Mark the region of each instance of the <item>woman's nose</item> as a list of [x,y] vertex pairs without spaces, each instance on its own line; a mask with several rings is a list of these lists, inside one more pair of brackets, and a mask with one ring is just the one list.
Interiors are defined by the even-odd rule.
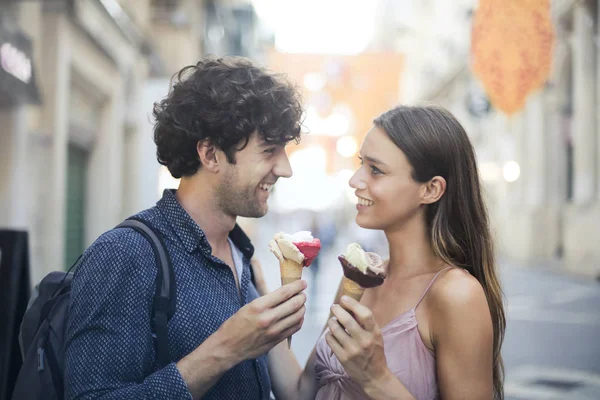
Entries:
[[354,189],[362,190],[366,189],[366,184],[362,176],[362,168],[359,168],[353,175],[350,179],[349,182],[350,187]]

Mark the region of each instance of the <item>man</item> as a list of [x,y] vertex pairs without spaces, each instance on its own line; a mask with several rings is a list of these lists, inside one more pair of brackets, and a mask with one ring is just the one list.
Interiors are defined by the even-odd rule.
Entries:
[[[157,270],[150,244],[138,233],[130,229],[115,229],[105,233],[86,250],[73,280],[65,354],[65,390],[68,399],[92,399],[268,399],[271,389],[266,353],[301,328],[305,310],[305,281],[294,282],[259,298],[265,291],[262,275],[257,273],[256,286],[252,280],[250,261],[254,250],[248,238],[236,223],[236,216],[259,218],[266,214],[269,192],[279,177],[290,177],[292,173],[284,146],[300,137],[302,108],[295,89],[280,77],[239,58],[207,59],[181,70],[169,96],[154,106],[155,128],[154,133],[158,161],[167,167],[175,178],[181,178],[178,191],[166,191],[156,206],[136,214],[160,232],[173,262],[177,290],[176,311],[168,325],[169,347],[172,363],[163,368],[158,367],[152,336],[151,313]],[[291,352],[278,345],[278,353],[284,354],[283,363],[294,362]]]

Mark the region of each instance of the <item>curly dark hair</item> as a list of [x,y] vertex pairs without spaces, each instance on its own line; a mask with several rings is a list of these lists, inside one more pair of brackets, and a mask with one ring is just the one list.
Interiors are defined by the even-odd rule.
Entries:
[[155,119],[154,140],[157,146],[157,161],[168,168],[173,177],[178,178],[195,174],[202,165],[196,150],[198,141],[210,139],[216,147],[225,152],[228,162],[235,163],[235,154],[247,145],[252,133],[256,131],[268,143],[283,144],[300,139],[303,112],[299,91],[284,76],[254,65],[250,60],[240,57],[206,58],[195,65],[187,66],[173,76],[175,81],[167,97],[154,105],[153,114]]

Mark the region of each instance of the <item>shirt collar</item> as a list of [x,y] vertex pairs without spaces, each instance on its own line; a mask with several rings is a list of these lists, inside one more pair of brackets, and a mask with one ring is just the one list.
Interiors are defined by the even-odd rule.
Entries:
[[[172,189],[167,189],[163,191],[163,196],[157,203],[157,207],[166,218],[186,250],[190,253],[199,248],[208,255],[212,254],[212,249],[203,231],[198,225],[182,207],[175,196],[176,190]],[[237,223],[236,223],[232,231],[230,231],[229,236],[238,249],[242,252],[244,256],[250,259],[254,252],[254,248],[249,238]]]

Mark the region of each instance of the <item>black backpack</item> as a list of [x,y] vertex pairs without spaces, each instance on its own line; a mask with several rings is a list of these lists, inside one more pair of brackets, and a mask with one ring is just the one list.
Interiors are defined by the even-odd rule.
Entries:
[[[64,399],[63,373],[64,367],[64,341],[69,309],[69,298],[73,275],[70,271],[79,261],[80,257],[67,272],[51,272],[40,282],[30,300],[22,321],[19,339],[23,361],[12,396],[13,400]],[[167,322],[175,312],[175,280],[171,260],[160,234],[145,222],[139,219],[129,218],[115,228],[132,228],[144,236],[152,244],[158,270],[152,316],[152,326],[158,361],[162,368],[170,363],[167,332]]]

